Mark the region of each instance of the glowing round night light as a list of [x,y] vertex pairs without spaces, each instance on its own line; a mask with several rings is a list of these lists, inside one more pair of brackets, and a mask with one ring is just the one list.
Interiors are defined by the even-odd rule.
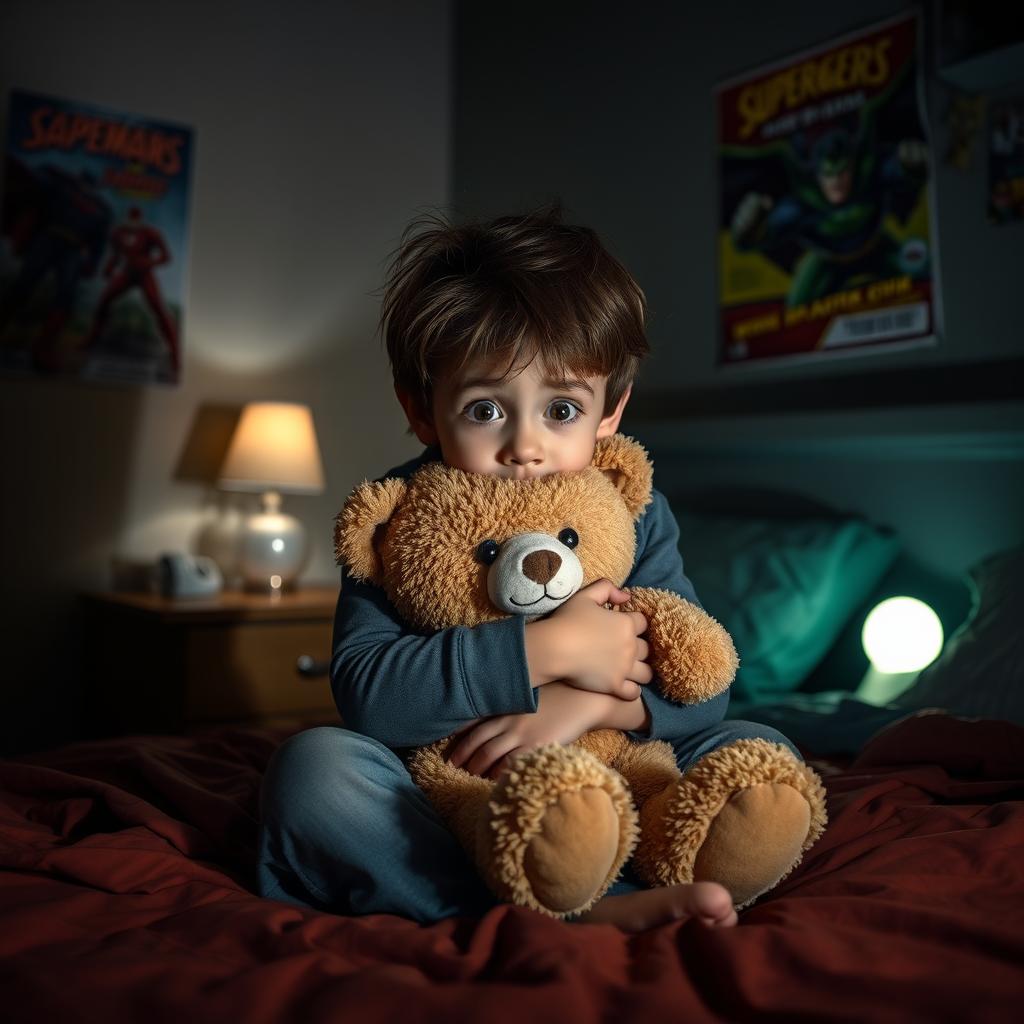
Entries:
[[944,636],[941,622],[932,608],[916,598],[902,596],[885,599],[869,613],[862,629],[862,646],[874,668],[883,673],[902,673],[919,671],[932,662],[941,651]]

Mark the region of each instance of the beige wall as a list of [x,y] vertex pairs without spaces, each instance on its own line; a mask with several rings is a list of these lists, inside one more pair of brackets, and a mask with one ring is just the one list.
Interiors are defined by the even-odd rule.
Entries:
[[325,495],[290,499],[286,505],[306,522],[314,544],[307,580],[334,580],[330,520],[350,487],[418,450],[405,434],[375,329],[384,262],[408,219],[426,208],[445,206],[449,195],[451,16],[450,0],[284,4],[261,0],[144,6],[116,0],[80,4],[69,0],[7,0],[0,14],[0,80],[3,108],[12,85],[191,125],[197,133],[192,191],[190,284],[185,312],[183,381],[176,389],[0,378],[0,421],[3,433],[3,574],[2,749],[24,749],[74,736],[79,706],[74,598],[79,589],[106,586],[113,556],[154,558],[164,549],[192,547],[211,495],[202,483],[179,477],[178,462],[197,413],[208,405],[231,405],[258,398],[305,401],[313,408],[327,474]]

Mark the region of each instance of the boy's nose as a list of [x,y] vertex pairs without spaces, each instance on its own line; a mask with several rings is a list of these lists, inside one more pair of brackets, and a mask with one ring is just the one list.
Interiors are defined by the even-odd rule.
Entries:
[[510,438],[504,453],[504,460],[506,465],[532,465],[541,461],[541,449],[535,438],[531,432],[521,428]]

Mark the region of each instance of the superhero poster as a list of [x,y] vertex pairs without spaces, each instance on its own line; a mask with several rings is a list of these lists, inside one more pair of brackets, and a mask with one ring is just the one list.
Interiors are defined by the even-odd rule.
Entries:
[[829,358],[934,343],[938,331],[939,295],[928,147],[922,111],[918,16],[913,14],[888,21],[721,85],[716,92],[720,195],[718,232],[719,364],[728,365]]
[[0,367],[8,372],[64,376],[103,381],[178,383],[181,370],[181,344],[187,265],[188,199],[193,138],[188,128],[70,101],[17,91],[11,93],[4,170],[0,251]]
[[1024,98],[995,102],[991,108],[989,159],[988,219],[993,224],[1007,224],[1024,220]]

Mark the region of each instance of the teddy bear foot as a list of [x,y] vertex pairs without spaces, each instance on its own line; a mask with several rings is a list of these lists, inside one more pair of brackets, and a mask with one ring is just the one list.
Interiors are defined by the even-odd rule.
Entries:
[[611,798],[603,789],[587,788],[577,792],[561,794],[545,813],[539,833],[529,842],[523,861],[523,873],[538,904],[556,913],[568,913],[592,902],[594,895],[608,878],[618,849],[619,821]]
[[482,863],[488,866],[491,886],[500,897],[557,918],[586,911],[607,891],[636,844],[638,819],[628,790],[617,773],[583,750],[551,745],[519,756],[497,782],[489,807],[490,815],[482,823],[478,837]]
[[714,750],[691,767],[682,778],[646,800],[640,812],[642,837],[633,862],[639,874],[651,884],[660,886],[699,880],[720,882],[729,890],[738,909],[746,906],[789,874],[826,827],[825,791],[818,776],[785,746],[760,739],[743,739]]
[[696,856],[693,869],[693,881],[715,881],[725,886],[737,906],[745,906],[778,883],[798,862],[811,822],[811,809],[806,799],[792,786],[775,783],[760,783],[734,794],[711,823],[707,835]]

